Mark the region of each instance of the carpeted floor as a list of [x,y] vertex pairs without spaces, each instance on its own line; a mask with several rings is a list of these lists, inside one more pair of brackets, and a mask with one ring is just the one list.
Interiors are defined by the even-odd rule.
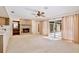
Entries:
[[14,36],[10,39],[7,51],[7,53],[58,53],[56,52],[60,53],[58,52],[63,53],[68,52],[66,53],[70,52],[72,53],[75,52],[79,52],[79,44],[76,44],[68,41],[62,40],[50,40],[44,37],[45,36],[37,35],[18,35]]

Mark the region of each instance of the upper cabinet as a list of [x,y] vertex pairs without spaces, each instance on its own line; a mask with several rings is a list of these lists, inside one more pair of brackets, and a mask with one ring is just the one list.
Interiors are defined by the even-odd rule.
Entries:
[[0,17],[0,25],[9,25],[9,18],[4,17]]

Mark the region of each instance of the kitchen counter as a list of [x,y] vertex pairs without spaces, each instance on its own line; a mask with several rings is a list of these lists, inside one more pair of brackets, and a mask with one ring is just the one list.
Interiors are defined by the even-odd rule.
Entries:
[[1,39],[0,37],[1,41],[2,42],[4,42],[2,44],[3,52],[6,52],[8,44],[8,43],[10,36],[10,27],[8,26],[4,26],[6,27],[1,28],[3,27],[0,27],[0,33]]

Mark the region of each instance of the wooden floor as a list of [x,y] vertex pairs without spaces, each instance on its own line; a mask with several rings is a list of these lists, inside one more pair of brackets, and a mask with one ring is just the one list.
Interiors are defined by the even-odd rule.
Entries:
[[59,53],[63,52],[61,53],[66,52],[71,52],[69,53],[75,52],[79,52],[79,44],[76,44],[69,41],[61,40],[50,40],[44,36],[38,35],[32,35],[28,34],[30,35],[26,34],[28,35],[18,35],[14,36],[10,39],[7,51],[7,53],[54,53],[61,52]]

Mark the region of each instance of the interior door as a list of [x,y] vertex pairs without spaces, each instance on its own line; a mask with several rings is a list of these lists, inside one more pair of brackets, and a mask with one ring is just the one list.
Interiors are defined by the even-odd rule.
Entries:
[[43,34],[42,33],[43,27],[42,29],[43,25],[41,20],[40,22],[39,20],[38,29],[39,34]]
[[13,21],[13,35],[19,35],[20,33],[20,25],[19,21]]

